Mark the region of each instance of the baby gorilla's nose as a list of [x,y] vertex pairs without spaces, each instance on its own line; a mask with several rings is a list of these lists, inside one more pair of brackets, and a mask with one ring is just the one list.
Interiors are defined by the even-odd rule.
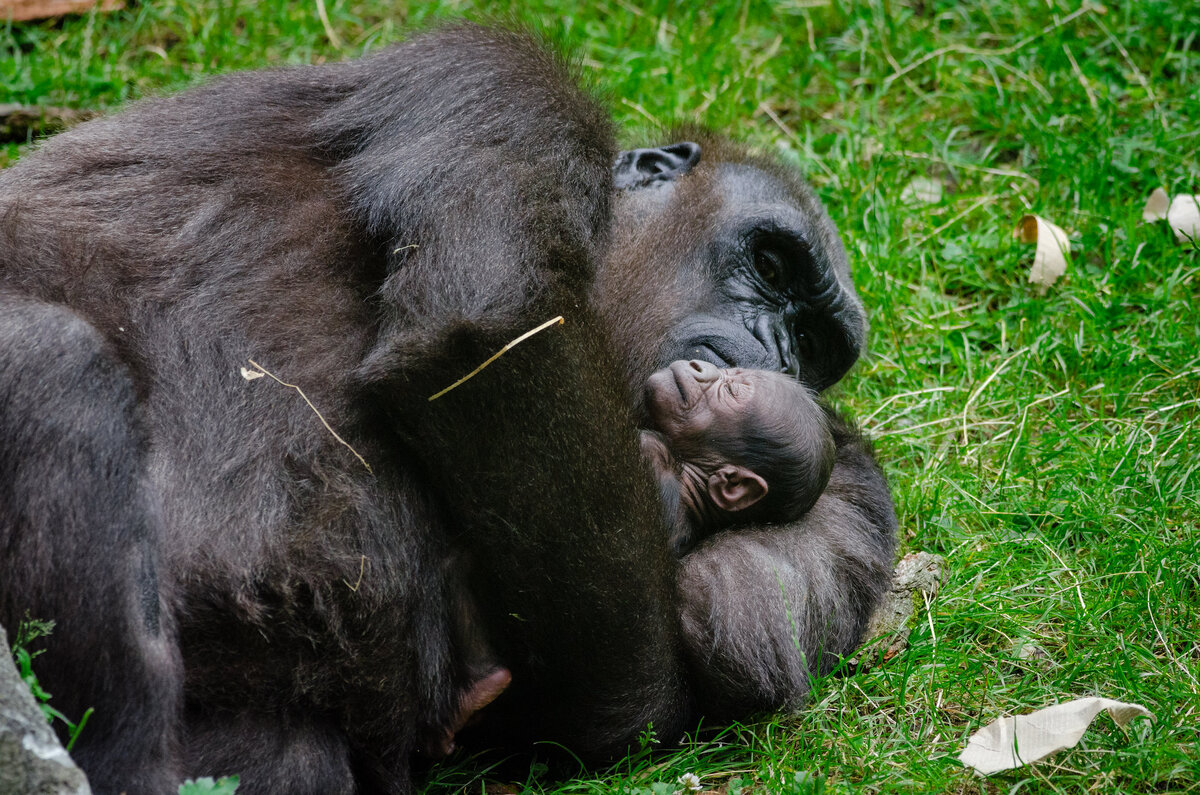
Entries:
[[720,370],[714,364],[701,360],[690,360],[687,365],[695,374],[696,379],[700,381],[709,381],[718,378],[720,374]]

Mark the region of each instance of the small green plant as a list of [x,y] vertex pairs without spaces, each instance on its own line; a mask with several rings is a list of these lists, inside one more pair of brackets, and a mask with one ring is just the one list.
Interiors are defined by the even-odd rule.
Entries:
[[678,788],[674,785],[668,782],[659,781],[653,783],[646,787],[639,787],[632,790],[631,795],[674,795],[678,792]]
[[797,795],[824,795],[826,789],[824,776],[806,771],[796,771],[789,782],[785,780],[785,787],[783,791]]
[[651,749],[659,743],[659,741],[652,722],[647,724],[646,729],[639,733],[638,741],[639,745],[639,750],[643,751],[647,751]]
[[234,795],[239,785],[239,776],[227,776],[215,780],[211,777],[203,777],[194,780],[190,779],[181,784],[178,790],[178,795]]
[[45,650],[30,651],[29,646],[33,641],[51,635],[56,622],[36,619],[27,616],[18,624],[12,648],[12,653],[20,676],[30,690],[43,714],[50,723],[57,719],[67,727],[68,737],[66,749],[70,751],[94,710],[89,707],[77,723],[70,720],[61,712],[48,704],[52,695],[41,686],[32,667],[33,659],[41,654]]

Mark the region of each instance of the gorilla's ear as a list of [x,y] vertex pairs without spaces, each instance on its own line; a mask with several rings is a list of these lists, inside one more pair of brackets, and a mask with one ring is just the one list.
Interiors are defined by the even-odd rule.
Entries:
[[756,473],[746,467],[730,464],[726,464],[710,475],[708,481],[708,491],[710,498],[717,507],[728,512],[742,511],[752,506],[766,495],[768,488],[766,481]]
[[638,149],[620,152],[613,166],[614,186],[618,189],[629,189],[638,188],[656,182],[672,180],[686,173],[699,161],[701,153],[700,145],[692,142],[680,142],[665,147]]

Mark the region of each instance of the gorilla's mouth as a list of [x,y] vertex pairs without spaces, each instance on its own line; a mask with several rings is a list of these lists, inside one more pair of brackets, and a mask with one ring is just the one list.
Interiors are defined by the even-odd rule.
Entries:
[[723,369],[736,368],[780,371],[784,369],[779,353],[772,345],[751,334],[735,332],[725,336],[706,336],[693,340],[689,348],[691,358],[703,360]]
[[694,344],[691,348],[691,358],[705,361],[718,367],[724,369],[733,366],[734,362],[721,355],[713,346],[706,342]]

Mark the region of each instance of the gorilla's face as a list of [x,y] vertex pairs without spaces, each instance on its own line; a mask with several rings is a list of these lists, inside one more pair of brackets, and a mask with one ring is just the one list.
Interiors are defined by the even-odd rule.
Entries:
[[[795,174],[768,161],[721,152],[710,158],[706,146],[678,144],[660,149],[623,153],[614,170],[619,187],[615,209],[618,224],[614,250],[636,249],[641,260],[653,264],[667,280],[660,286],[670,309],[657,361],[649,363],[654,370],[674,360],[700,359],[721,366],[785,371],[819,391],[839,381],[863,349],[867,325],[865,314],[853,286],[840,236],[817,199]],[[669,241],[660,234],[664,229],[681,230]],[[657,306],[645,310],[661,314],[666,308]]]

